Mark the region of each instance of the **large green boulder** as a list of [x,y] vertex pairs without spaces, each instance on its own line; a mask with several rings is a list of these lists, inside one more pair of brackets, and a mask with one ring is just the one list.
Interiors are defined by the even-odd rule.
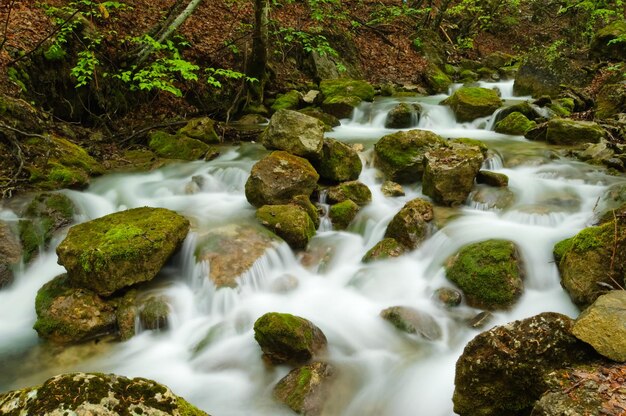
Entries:
[[356,203],[357,205],[362,206],[369,204],[372,199],[372,194],[370,190],[366,185],[359,181],[348,181],[332,187],[328,188],[327,197],[327,203],[335,204],[350,200]]
[[322,179],[332,182],[339,182],[352,181],[358,179],[362,169],[362,162],[357,152],[349,145],[333,139],[324,139],[321,159],[316,164],[317,170]]
[[375,163],[377,167],[381,169],[390,180],[401,183],[410,183],[420,181],[424,170],[423,165],[423,161],[425,153],[431,150],[441,147],[446,144],[445,140],[436,134],[429,131],[414,129],[416,130],[403,131],[384,136],[375,145]]
[[215,123],[210,117],[199,117],[191,120],[178,131],[178,136],[186,136],[207,144],[216,144],[220,143],[220,139],[215,130]]
[[272,111],[276,112],[280,110],[297,110],[299,106],[303,96],[298,90],[292,90],[279,95],[271,106]]
[[597,298],[594,303],[582,312],[580,316],[576,319],[572,332],[579,339],[592,346],[597,352],[613,361],[626,362],[626,290],[614,290]]
[[504,309],[510,308],[522,294],[523,286],[523,267],[517,248],[514,243],[504,240],[489,240],[465,246],[446,262],[446,277],[454,283],[463,291],[468,305],[475,307],[489,310]]
[[434,202],[448,206],[455,206],[463,203],[471,192],[476,177],[484,160],[483,154],[478,147],[454,143],[450,146],[432,150],[426,153],[424,158],[423,193],[432,198]]
[[303,157],[312,160],[318,160],[322,155],[323,138],[325,128],[324,123],[317,119],[296,111],[288,110],[279,110],[272,117],[266,130],[261,137],[261,142],[266,148],[271,149],[282,150],[294,155]]
[[375,93],[374,89],[371,84],[365,81],[346,79],[335,79],[333,80],[324,80],[320,82],[320,89],[324,97],[324,100],[321,106],[322,110],[338,118],[349,118],[352,114],[353,110],[363,101],[372,101]]
[[385,238],[393,238],[405,247],[412,250],[416,248],[427,238],[430,227],[430,223],[434,217],[432,205],[428,201],[417,198],[406,203],[403,207],[392,219],[388,225],[385,234]]
[[263,315],[254,323],[254,336],[263,352],[264,359],[273,364],[281,364],[286,363],[298,365],[306,363],[326,349],[327,341],[323,332],[314,324],[308,320],[291,314],[271,312]]
[[197,139],[189,137],[185,135],[172,135],[162,131],[150,132],[148,146],[160,157],[170,159],[177,159],[181,160],[192,161],[204,158],[210,150],[210,147],[205,143]]
[[76,286],[87,288],[103,296],[108,296],[123,288],[153,279],[167,261],[181,245],[189,230],[189,221],[175,212],[161,208],[142,207],[119,212],[77,225],[70,229],[67,236],[57,248],[58,262],[66,268],[70,282]]
[[298,205],[286,204],[282,205],[266,205],[259,208],[256,214],[257,219],[266,227],[278,235],[294,249],[302,249],[306,247],[310,239],[314,236],[316,231],[315,226],[307,211]]
[[446,93],[449,87],[452,83],[452,79],[443,71],[436,65],[432,63],[426,64],[426,66],[422,75],[422,79],[428,88],[429,92],[431,92],[435,94],[440,93]]
[[0,414],[8,416],[29,415],[100,415],[104,416],[115,415],[205,416],[209,416],[172,392],[169,388],[154,381],[142,378],[131,379],[113,374],[93,373],[68,373],[55,376],[45,381],[42,385],[9,392],[0,395]]
[[626,61],[626,49],[625,45],[626,33],[626,21],[623,19],[618,19],[597,31],[592,39],[590,47],[590,53],[593,57],[604,60],[617,61]]
[[495,90],[478,87],[462,87],[440,104],[449,105],[455,114],[456,118],[459,122],[467,122],[472,121],[477,118],[488,116],[492,114],[502,105],[502,101]]
[[295,369],[291,371],[283,378],[278,383],[274,388],[273,394],[276,399],[289,407],[296,413],[309,416],[316,416],[322,414],[325,405],[330,394],[335,371],[331,365],[321,362],[315,362]]
[[570,58],[566,48],[556,51],[551,48],[546,48],[529,53],[522,63],[515,77],[514,94],[520,96],[530,95],[534,97],[549,96],[556,98],[561,94],[563,85],[574,87],[586,87],[593,77],[593,72],[588,70],[588,62]]
[[480,334],[467,344],[456,364],[455,389],[453,397],[454,411],[461,416],[513,416],[529,414],[534,404],[548,388],[546,377],[556,370],[589,360],[593,356],[591,350],[571,334],[573,322],[569,317],[555,313],[543,313],[536,316],[497,327]]
[[420,104],[399,103],[390,110],[386,116],[385,125],[386,128],[399,129],[409,128],[417,125],[420,117],[421,108]]
[[360,208],[356,203],[349,199],[342,202],[332,205],[329,210],[329,216],[335,229],[340,230],[346,229],[358,213]]
[[586,143],[598,143],[605,135],[604,129],[594,122],[580,121],[556,118],[548,121],[547,126],[546,139],[548,143],[560,145],[574,145]]
[[514,113],[520,113],[528,119],[533,121],[541,117],[538,111],[538,107],[532,105],[527,101],[523,101],[525,102],[518,103],[500,110],[495,117],[496,124],[504,119],[510,115]]
[[513,112],[500,121],[495,124],[495,131],[499,133],[513,135],[523,135],[529,130],[533,128],[537,125],[535,121],[530,120],[523,114],[519,112]]
[[319,175],[308,160],[292,155],[283,151],[276,151],[262,159],[253,166],[249,177],[245,185],[245,194],[248,201],[254,206],[272,205],[289,203],[295,196],[300,195],[310,196],[317,186]]

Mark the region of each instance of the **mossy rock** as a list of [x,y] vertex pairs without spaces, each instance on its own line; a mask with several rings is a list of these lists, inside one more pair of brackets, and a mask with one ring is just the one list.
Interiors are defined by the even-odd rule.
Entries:
[[332,182],[339,182],[352,181],[358,179],[362,169],[362,162],[357,152],[349,145],[333,139],[324,139],[321,159],[316,164],[317,170],[322,179]]
[[366,185],[359,181],[347,181],[349,182],[344,182],[336,186],[328,188],[327,201],[332,204],[335,204],[343,202],[347,200],[351,200],[360,206],[368,205],[372,200],[372,195],[370,190]]
[[364,263],[398,257],[406,252],[406,248],[401,244],[394,238],[385,238],[380,241],[366,253],[362,259]]
[[411,307],[401,306],[392,306],[381,311],[380,316],[389,322],[398,329],[409,334],[416,334],[428,340],[436,340],[440,339],[442,335],[442,331],[436,320],[429,314]]
[[624,41],[620,41],[609,44],[610,42],[622,37],[626,36],[626,22],[623,18],[616,20],[597,31],[591,42],[590,48],[590,52],[593,57],[600,59],[614,61],[626,61],[626,49],[624,46]]
[[515,56],[503,52],[497,51],[486,56],[482,61],[485,66],[492,69],[497,70],[502,67],[511,65],[516,60]]
[[183,135],[172,135],[162,131],[156,131],[149,134],[149,147],[160,157],[170,159],[174,159],[190,161],[198,160],[204,158],[210,150],[210,147],[205,143],[199,140]]
[[296,90],[292,90],[279,95],[271,106],[272,111],[276,112],[280,110],[297,110],[299,106],[302,99],[302,93]]
[[514,203],[516,198],[514,193],[507,187],[497,187],[482,185],[477,185],[470,195],[470,200],[475,203],[479,204],[487,209],[494,210],[502,210],[510,207]]
[[464,247],[446,262],[446,275],[449,280],[458,285],[465,295],[468,305],[488,310],[507,309],[511,307],[521,295],[523,290],[523,269],[517,248],[514,243],[504,240],[489,240],[471,244]]
[[202,117],[200,118],[192,119],[183,127],[178,132],[177,136],[186,136],[193,139],[198,140],[209,145],[214,144],[219,144],[221,141],[215,130],[215,121],[208,117]]
[[477,148],[482,153],[483,157],[487,157],[489,153],[489,149],[487,145],[482,141],[477,139],[465,138],[458,138],[450,140],[450,143],[457,143],[463,145]]
[[456,364],[455,387],[453,398],[454,412],[462,416],[483,416],[524,415],[529,413],[535,403],[548,388],[546,378],[556,370],[591,360],[594,355],[591,349],[572,335],[571,331],[573,322],[569,317],[555,313],[543,313],[536,316],[497,327],[480,334],[467,344]]
[[69,231],[67,236],[57,248],[58,262],[67,269],[69,279],[75,286],[87,288],[103,296],[109,296],[122,288],[153,279],[167,261],[182,244],[189,230],[189,220],[167,209],[143,207],[115,213],[74,226]]
[[385,181],[381,186],[381,191],[385,196],[390,197],[397,197],[404,196],[405,192],[401,184],[391,181]]
[[596,123],[592,122],[570,120],[557,118],[548,121],[547,126],[546,139],[548,143],[560,145],[574,145],[586,143],[599,143],[606,134],[603,128]]
[[522,102],[502,109],[496,114],[496,118],[495,120],[496,124],[504,119],[510,115],[514,113],[520,113],[528,119],[534,121],[541,117],[541,116],[535,108],[527,101]]
[[363,100],[356,96],[333,96],[325,99],[321,105],[321,109],[325,112],[339,119],[343,119],[352,117],[354,109],[358,107]]
[[495,187],[504,187],[508,186],[509,179],[507,175],[500,173],[484,170],[480,170],[476,177],[476,182],[479,184],[484,184]]
[[455,114],[456,118],[459,122],[468,122],[480,117],[485,117],[492,114],[502,105],[502,101],[495,90],[478,87],[462,87],[451,96],[440,103],[450,106]]
[[304,195],[298,195],[292,199],[291,203],[300,207],[304,209],[307,213],[311,219],[314,225],[316,230],[320,225],[320,212],[317,206],[311,202],[310,198]]
[[603,86],[597,95],[595,113],[596,117],[602,119],[607,119],[615,116],[620,113],[626,113],[626,84],[622,83],[610,84]]
[[338,118],[321,110],[321,109],[314,107],[308,107],[298,111],[304,114],[316,118],[324,123],[326,127],[326,130],[330,130],[334,127],[336,127],[341,124]]
[[437,66],[431,63],[427,65],[427,66],[423,74],[423,78],[427,87],[429,91],[435,94],[440,93],[446,93],[449,87],[452,83],[452,79],[443,71]]
[[329,216],[335,229],[340,230],[346,229],[355,217],[361,208],[353,201],[348,199],[348,200],[332,205],[329,210]]
[[13,273],[13,269],[20,261],[22,257],[22,248],[18,237],[14,233],[11,226],[7,223],[3,221],[0,221],[0,289],[9,285],[13,282],[14,277]]
[[327,345],[326,337],[318,327],[308,320],[291,314],[271,312],[260,317],[254,324],[254,336],[261,348],[265,359],[273,364],[280,364],[287,363],[296,365],[305,364],[326,349]]
[[149,330],[155,330],[166,329],[168,326],[168,321],[170,312],[170,308],[165,297],[160,296],[158,297],[151,297],[143,302],[140,309],[139,316],[142,327]]
[[417,198],[406,203],[400,211],[393,217],[386,230],[385,234],[385,238],[393,238],[405,247],[412,250],[416,248],[427,238],[430,228],[429,224],[432,220],[434,215],[432,206],[428,201]]
[[320,90],[326,99],[339,96],[355,96],[365,101],[372,101],[374,97],[375,91],[372,85],[367,81],[348,79],[337,79],[333,80],[322,80],[320,83]]
[[88,415],[115,415],[124,416],[147,415],[190,416],[209,416],[172,392],[169,388],[154,381],[142,378],[131,379],[113,374],[93,373],[68,373],[55,376],[45,381],[42,385],[9,392],[0,395],[0,414],[8,416],[31,415],[63,415],[67,414]]
[[498,71],[490,68],[482,67],[476,70],[482,80],[489,81],[495,81],[499,80],[500,77]]
[[435,299],[442,305],[446,307],[455,307],[460,305],[462,301],[462,293],[455,289],[449,288],[443,287],[445,288],[440,288],[435,291],[434,294]]
[[261,207],[257,210],[256,217],[263,225],[275,233],[288,243],[294,249],[302,249],[306,247],[309,241],[315,234],[316,230],[314,224],[306,210],[296,205],[266,205]]
[[375,163],[377,167],[381,169],[389,179],[399,183],[413,183],[421,180],[423,172],[423,159],[426,152],[444,146],[446,143],[444,139],[434,133],[424,130],[416,130],[403,131],[384,136],[375,145]]
[[321,415],[332,387],[332,382],[335,375],[335,370],[331,365],[321,362],[315,362],[295,369],[291,371],[283,378],[278,383],[274,388],[273,392],[274,398],[290,407],[293,411],[299,414],[311,416]]
[[529,130],[537,126],[536,122],[529,120],[526,116],[519,112],[513,112],[500,121],[496,123],[495,127],[495,131],[499,133],[513,135],[523,135]]
[[385,127],[393,129],[401,129],[413,127],[417,125],[420,118],[421,108],[420,104],[399,103],[388,112],[385,122]]
[[319,175],[310,163],[306,159],[281,151],[276,151],[262,159],[253,166],[245,187],[245,194],[247,199],[253,206],[274,205],[289,203],[296,195],[304,195],[309,197],[317,186]]
[[464,83],[468,83],[470,84],[475,82],[479,80],[480,79],[480,75],[474,71],[469,69],[466,69],[461,71],[459,75],[459,79]]
[[58,343],[77,343],[115,332],[116,328],[116,317],[114,308],[92,291],[72,286],[65,275],[61,275],[44,285],[37,293],[35,304],[37,318],[34,327],[40,337],[48,339]]
[[288,110],[279,110],[272,117],[267,128],[261,137],[261,144],[271,150],[282,150],[294,155],[306,158],[310,160],[319,160],[322,156],[323,137],[325,128],[323,122],[315,118],[296,111]]

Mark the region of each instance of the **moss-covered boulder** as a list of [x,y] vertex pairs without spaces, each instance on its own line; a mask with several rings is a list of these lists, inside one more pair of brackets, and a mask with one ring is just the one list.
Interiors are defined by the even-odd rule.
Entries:
[[338,118],[321,110],[321,109],[314,107],[308,107],[298,111],[304,114],[316,118],[324,123],[326,127],[326,130],[330,130],[334,127],[336,127],[341,124]]
[[598,353],[614,361],[621,362],[626,362],[626,290],[614,290],[597,298],[594,303],[582,312],[575,322],[572,331],[577,338],[592,346]]
[[310,196],[317,185],[320,176],[307,160],[283,151],[276,151],[262,159],[253,166],[245,187],[245,194],[248,201],[254,206],[272,205],[289,203],[295,196],[300,195]]
[[209,233],[199,236],[197,252],[197,258],[201,261],[207,261],[209,265],[209,279],[218,287],[236,287],[238,283],[238,278],[251,269],[254,264],[271,248],[280,242],[276,235],[259,226],[231,224],[213,229]]
[[148,145],[159,157],[170,159],[174,159],[190,161],[198,160],[203,158],[210,152],[211,148],[205,143],[199,140],[183,135],[172,135],[162,131],[155,131],[150,133]]
[[335,375],[335,370],[331,365],[321,362],[315,362],[295,369],[291,371],[282,379],[278,383],[273,390],[273,394],[276,399],[290,407],[296,413],[309,416],[316,416],[322,413],[332,387],[332,382]]
[[517,248],[514,243],[504,240],[489,240],[465,246],[446,262],[446,276],[462,290],[469,305],[487,310],[506,309],[512,306],[522,294],[523,286],[523,266]]
[[429,314],[411,307],[403,306],[392,306],[381,311],[380,316],[389,322],[398,329],[406,333],[418,335],[428,340],[436,340],[440,339],[442,335],[442,331],[436,320]]
[[142,303],[139,314],[141,325],[144,329],[155,330],[166,329],[168,326],[168,320],[170,312],[170,308],[166,298],[162,296],[151,296]]
[[358,179],[362,169],[362,162],[357,152],[349,145],[333,139],[324,139],[323,143],[322,154],[319,162],[315,163],[318,173],[322,179],[332,182],[339,182],[352,181]]
[[271,312],[260,317],[254,324],[254,337],[262,349],[264,358],[272,364],[278,364],[287,363],[297,365],[306,363],[324,351],[327,346],[326,337],[318,327],[308,320],[291,314]]
[[24,261],[28,262],[33,259],[40,249],[46,249],[55,233],[72,223],[75,210],[74,205],[70,199],[63,194],[55,193],[43,193],[35,196],[31,202],[26,206],[21,215],[22,219],[18,225],[20,238],[23,249],[24,257]]
[[45,381],[42,385],[9,392],[0,395],[0,414],[8,416],[29,415],[120,415],[124,416],[139,415],[187,416],[209,416],[172,392],[169,388],[154,381],[142,378],[130,379],[119,375],[96,373],[69,373],[55,376]]
[[476,177],[484,160],[483,153],[476,147],[454,143],[448,147],[444,147],[427,152],[424,157],[423,193],[433,199],[436,203],[448,206],[455,206],[464,203],[471,191]]
[[348,181],[332,187],[328,188],[327,197],[327,202],[334,204],[350,200],[356,203],[357,205],[362,206],[369,204],[373,198],[370,190],[366,185],[359,181]]
[[20,261],[22,256],[22,248],[18,238],[14,233],[11,226],[7,223],[3,221],[0,221],[0,289],[12,283],[14,278],[13,273],[13,267],[17,265]]
[[429,223],[433,220],[433,210],[432,206],[428,201],[417,198],[406,203],[403,207],[392,219],[385,232],[385,238],[393,238],[408,249],[415,249],[425,240],[428,235],[430,227]]
[[624,266],[626,259],[626,230],[621,219],[617,218],[597,226],[585,228],[575,236],[560,242],[555,247],[554,252],[561,279],[561,284],[567,292],[575,304],[584,309],[590,305],[607,289],[624,286]]
[[201,117],[190,120],[185,126],[178,130],[178,136],[185,136],[202,142],[210,145],[220,143],[220,139],[215,130],[215,123],[210,117]]
[[426,66],[422,75],[422,78],[426,86],[428,87],[428,91],[434,94],[447,92],[449,87],[452,83],[452,79],[442,70],[436,65],[431,63]]
[[401,244],[394,238],[385,238],[380,241],[367,252],[362,259],[363,263],[368,263],[374,261],[381,260],[398,257],[406,252],[406,247]]
[[276,112],[280,110],[297,110],[303,97],[302,93],[296,90],[292,90],[282,94],[278,95],[274,102],[271,106],[272,111]]
[[303,157],[312,160],[319,160],[322,155],[323,138],[325,127],[322,121],[315,118],[296,111],[288,110],[279,110],[272,117],[266,130],[261,137],[261,142],[266,148],[271,149],[282,150],[294,155]]
[[399,103],[388,112],[385,121],[385,128],[402,129],[417,126],[420,118],[421,108],[420,104]]
[[491,53],[483,58],[482,63],[487,67],[493,69],[499,69],[502,67],[510,65],[516,60],[515,56],[503,52],[498,51]]
[[551,144],[562,145],[577,145],[591,143],[599,143],[606,135],[604,129],[595,122],[581,121],[559,118],[554,118],[526,132],[525,137],[530,140],[545,141]]
[[545,378],[555,370],[588,360],[593,356],[591,349],[575,338],[571,333],[573,322],[569,317],[555,313],[543,313],[536,316],[497,327],[480,334],[467,344],[456,364],[455,389],[453,397],[454,411],[461,416],[508,416],[528,414],[535,403],[548,388]]
[[342,202],[332,205],[329,210],[329,216],[335,229],[340,230],[346,229],[358,213],[360,208],[356,203],[349,199]]
[[456,119],[460,122],[468,122],[480,117],[485,117],[492,114],[502,105],[502,101],[495,90],[478,87],[462,87],[440,104],[449,105],[455,113]]
[[76,343],[113,333],[116,329],[116,316],[114,307],[109,304],[92,291],[75,287],[68,280],[66,275],[61,275],[44,285],[38,292],[36,297],[35,306],[37,317],[34,327],[40,337],[48,339],[58,343]]
[[167,209],[143,207],[115,213],[74,226],[69,231],[67,236],[57,248],[58,262],[66,268],[69,279],[75,286],[87,288],[103,296],[109,296],[118,290],[131,285],[153,279],[167,261],[181,245],[189,230],[189,220]]
[[594,34],[590,47],[590,54],[594,57],[598,59],[614,61],[626,61],[626,49],[624,46],[624,40],[619,41],[618,39],[624,39],[626,36],[626,21],[623,19],[618,19],[600,29]]
[[523,135],[529,130],[533,128],[537,125],[535,121],[530,120],[523,114],[519,112],[513,112],[500,121],[496,123],[495,127],[495,131],[499,133],[513,135]]
[[292,199],[291,204],[296,205],[304,209],[307,213],[311,219],[316,229],[320,226],[320,214],[321,214],[320,210],[316,205],[312,203],[310,198],[304,195],[298,195]]
[[314,224],[306,210],[299,206],[290,204],[282,205],[266,205],[261,207],[257,210],[256,217],[263,225],[275,233],[283,239],[294,249],[302,249],[306,247],[309,241],[315,234],[316,230]]
[[615,116],[620,113],[626,113],[626,84],[622,83],[617,83],[615,84],[608,84],[602,87],[596,98],[595,114],[598,119],[607,119]]
[[420,181],[424,170],[423,163],[423,159],[426,152],[444,146],[446,142],[443,138],[429,131],[414,129],[416,130],[403,131],[384,136],[375,145],[375,163],[377,167],[381,169],[390,180],[401,183],[410,183]]
[[381,191],[385,196],[390,197],[397,197],[404,196],[405,192],[401,184],[391,181],[385,181],[381,186]]
[[503,108],[496,114],[495,119],[496,124],[504,119],[514,113],[519,113],[526,117],[529,120],[534,121],[541,117],[540,111],[539,107],[532,105],[527,101],[519,103]]
[[321,106],[322,110],[338,118],[347,118],[351,116],[354,109],[363,101],[372,101],[375,93],[374,89],[371,84],[365,81],[346,79],[335,79],[333,80],[324,80],[320,82],[320,89],[324,97],[324,100]]
[[495,187],[504,187],[508,186],[509,179],[507,175],[500,173],[484,170],[480,170],[476,177],[476,182],[480,184],[484,184]]

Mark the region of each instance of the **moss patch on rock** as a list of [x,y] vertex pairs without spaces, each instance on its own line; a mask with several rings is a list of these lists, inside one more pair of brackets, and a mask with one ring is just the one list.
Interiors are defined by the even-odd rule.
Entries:
[[183,135],[173,135],[160,131],[156,131],[149,134],[149,147],[159,156],[163,158],[184,160],[188,161],[192,161],[201,159],[209,152],[210,148],[207,144],[199,140]]
[[317,165],[317,169],[322,179],[332,182],[337,182],[352,181],[358,179],[362,169],[362,162],[357,152],[349,145],[333,139],[324,139],[321,158]]
[[468,122],[480,117],[485,117],[492,114],[502,105],[502,101],[495,90],[478,87],[462,87],[440,104],[448,105],[452,108],[458,121],[461,122]]
[[406,203],[403,207],[392,219],[385,232],[385,238],[393,238],[408,249],[414,249],[425,240],[428,235],[430,227],[428,223],[432,221],[434,215],[432,206],[428,201],[417,198]]
[[499,133],[513,135],[523,135],[529,130],[537,126],[536,122],[530,120],[523,114],[519,112],[513,112],[500,121],[496,123],[495,127],[495,131]]
[[395,239],[393,238],[385,238],[379,242],[366,253],[362,259],[363,263],[368,263],[374,261],[381,260],[398,257],[405,253],[406,248]]
[[256,217],[263,225],[285,240],[293,249],[301,249],[305,248],[309,241],[315,234],[316,230],[314,224],[306,210],[296,205],[285,204],[287,205],[267,205],[263,206],[257,210]]
[[332,222],[335,229],[342,230],[347,228],[359,211],[360,207],[353,201],[348,199],[348,200],[335,204],[331,206],[329,212],[329,216]]
[[351,200],[360,206],[368,205],[372,199],[372,195],[370,190],[366,185],[359,181],[348,181],[328,189],[327,199],[329,203],[334,204],[342,202],[347,200]]
[[335,373],[334,368],[329,364],[320,362],[316,362],[298,368],[293,370],[286,376],[278,382],[274,389],[273,394],[276,399],[290,407],[296,413],[305,415],[314,416],[321,414],[327,399]]

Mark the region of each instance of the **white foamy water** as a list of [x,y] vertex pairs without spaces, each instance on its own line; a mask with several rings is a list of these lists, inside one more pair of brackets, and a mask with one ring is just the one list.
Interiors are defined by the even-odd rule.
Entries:
[[[311,253],[321,253],[322,260],[307,268],[285,243],[270,250],[241,278],[239,288],[216,289],[206,277],[211,265],[195,261],[196,236],[220,225],[254,220],[254,210],[246,201],[242,190],[252,165],[264,152],[259,145],[230,148],[217,160],[174,165],[150,173],[118,174],[99,178],[84,192],[64,191],[78,206],[80,222],[120,210],[144,205],[171,208],[190,218],[194,227],[183,248],[150,290],[168,297],[172,314],[168,331],[143,331],[129,341],[83,351],[80,360],[58,361],[54,350],[41,343],[31,328],[35,320],[34,296],[40,286],[62,272],[53,249],[41,254],[36,262],[18,272],[16,284],[0,293],[0,391],[35,384],[60,371],[100,371],[154,379],[171,387],[174,391],[213,415],[289,415],[293,412],[272,400],[272,386],[290,370],[285,366],[266,369],[252,331],[255,320],[268,311],[286,312],[307,318],[321,328],[329,340],[327,359],[340,374],[326,408],[326,415],[408,415],[451,416],[454,366],[466,343],[478,333],[463,322],[480,311],[464,306],[446,311],[431,298],[436,288],[449,287],[443,268],[444,261],[465,244],[492,238],[510,239],[519,246],[526,270],[525,294],[511,311],[495,313],[491,326],[550,310],[576,317],[577,311],[561,288],[551,252],[555,243],[578,232],[591,222],[596,201],[610,184],[620,180],[594,167],[563,159],[554,159],[548,147],[488,130],[489,118],[458,125],[448,107],[436,105],[441,97],[417,98],[424,110],[418,126],[448,137],[472,137],[484,140],[493,152],[484,167],[508,175],[515,200],[505,209],[490,209],[467,202],[419,248],[397,259],[364,264],[359,260],[384,234],[386,225],[407,200],[423,196],[419,185],[405,186],[406,197],[388,198],[381,193],[382,175],[368,162],[359,178],[372,189],[373,203],[362,209],[348,231],[335,231],[327,218],[310,244]],[[397,130],[384,129],[385,114],[399,101],[388,99],[364,106],[329,135],[347,142],[365,142],[364,160],[371,160],[371,145],[383,135]],[[431,341],[401,333],[379,317],[380,310],[395,305],[411,306],[430,314],[441,326],[443,339]],[[18,219],[11,211],[1,211],[0,218],[10,221]]]

